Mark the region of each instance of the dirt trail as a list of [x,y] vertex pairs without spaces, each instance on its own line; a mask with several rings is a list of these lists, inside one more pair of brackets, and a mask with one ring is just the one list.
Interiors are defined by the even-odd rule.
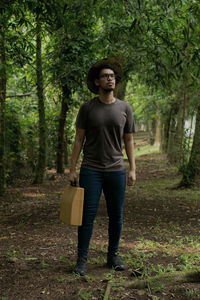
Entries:
[[[27,180],[16,182],[15,187],[9,188],[7,196],[1,200],[0,215],[0,300],[33,300],[37,299],[54,300],[103,299],[107,281],[114,278],[120,280],[132,280],[131,274],[134,267],[147,266],[145,272],[159,265],[177,267],[177,256],[164,253],[166,244],[177,235],[177,239],[192,235],[199,236],[199,217],[200,205],[198,201],[192,203],[183,201],[181,194],[174,196],[173,191],[162,187],[166,184],[170,186],[179,180],[179,176],[176,170],[170,166],[161,154],[143,156],[137,159],[137,185],[133,188],[127,188],[124,212],[124,224],[120,252],[127,265],[127,271],[121,272],[110,271],[105,265],[107,241],[107,217],[104,199],[102,197],[94,228],[93,236],[89,253],[88,270],[88,277],[80,278],[74,275],[72,271],[76,257],[77,228],[61,224],[59,220],[59,203],[62,190],[67,183],[68,172],[64,175],[54,175],[55,180],[48,179],[41,185],[33,185]],[[183,285],[154,291],[146,290],[142,291],[113,289],[111,299],[199,299],[200,289],[196,284]],[[187,289],[195,291],[192,295],[186,296]],[[54,171],[48,174],[49,179]],[[150,241],[155,244],[147,245]],[[154,298],[149,294],[154,294]]]

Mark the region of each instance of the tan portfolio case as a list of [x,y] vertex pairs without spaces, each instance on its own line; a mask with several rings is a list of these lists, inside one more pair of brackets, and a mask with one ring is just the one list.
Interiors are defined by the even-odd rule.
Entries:
[[61,197],[60,210],[60,220],[64,223],[70,225],[75,225],[79,226],[82,225],[83,206],[84,200],[84,189],[79,187],[72,186],[69,186],[65,187],[64,191]]

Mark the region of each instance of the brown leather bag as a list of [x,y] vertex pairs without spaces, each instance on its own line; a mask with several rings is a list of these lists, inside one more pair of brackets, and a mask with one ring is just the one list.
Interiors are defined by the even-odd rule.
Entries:
[[60,210],[60,220],[64,223],[70,225],[74,225],[78,226],[82,225],[83,206],[84,200],[84,189],[79,187],[71,186],[66,186],[63,193],[61,197]]

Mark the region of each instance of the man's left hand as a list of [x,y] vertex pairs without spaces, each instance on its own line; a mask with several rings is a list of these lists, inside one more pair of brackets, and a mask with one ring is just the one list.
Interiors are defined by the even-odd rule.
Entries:
[[135,170],[129,170],[127,176],[127,185],[129,186],[133,186],[135,184],[136,180],[136,174]]

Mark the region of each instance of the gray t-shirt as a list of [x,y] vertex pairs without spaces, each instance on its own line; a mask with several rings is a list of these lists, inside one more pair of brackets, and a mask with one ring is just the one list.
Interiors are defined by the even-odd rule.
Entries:
[[76,121],[76,126],[79,128],[85,129],[85,133],[86,137],[83,150],[83,156],[82,167],[99,171],[119,171],[125,169],[122,151],[122,144],[124,133],[131,133],[135,132],[135,127],[131,108],[129,104],[118,99],[114,102],[110,104],[105,104],[97,97],[81,105]]

